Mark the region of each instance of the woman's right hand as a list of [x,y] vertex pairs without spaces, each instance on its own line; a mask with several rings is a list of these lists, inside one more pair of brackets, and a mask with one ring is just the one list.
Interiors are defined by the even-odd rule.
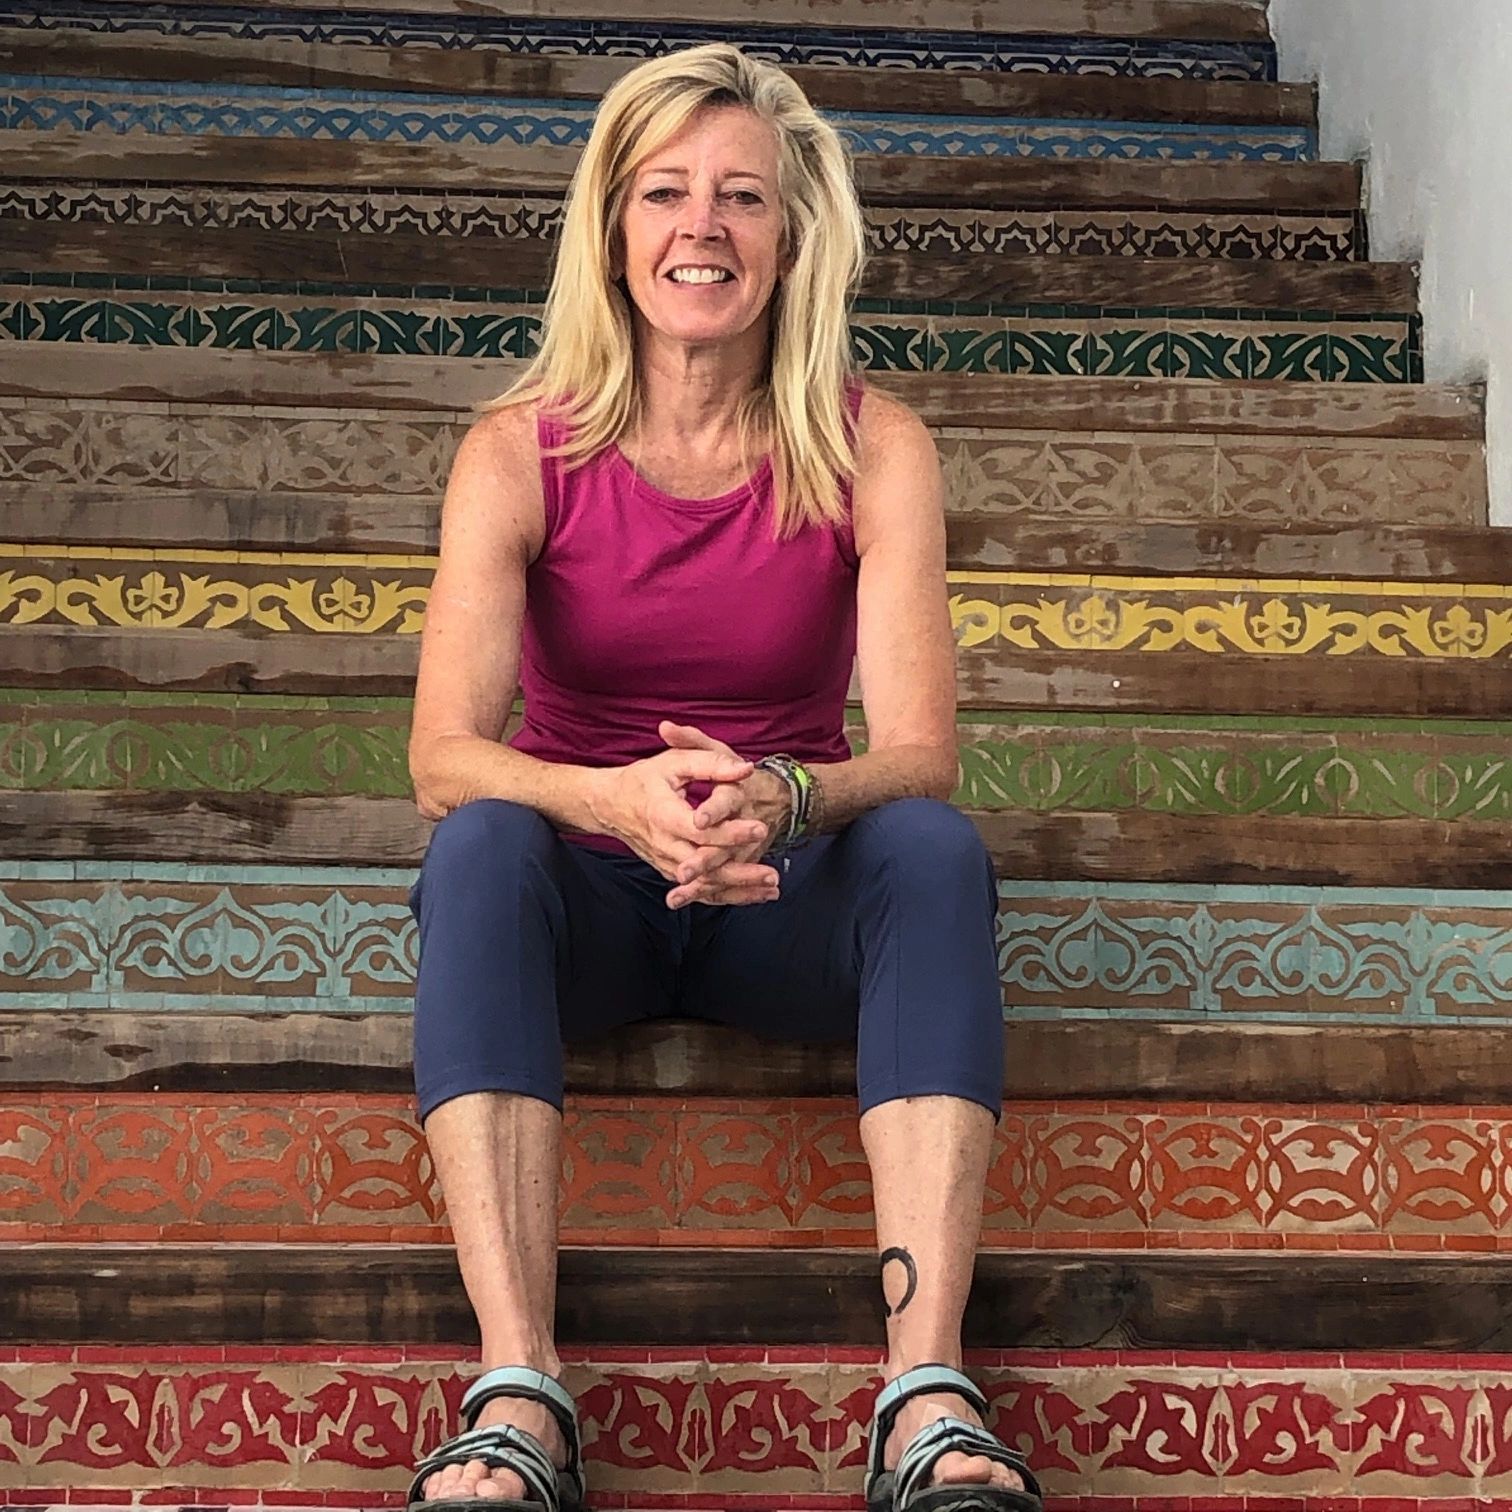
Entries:
[[[606,832],[621,840],[672,884],[677,882],[679,870],[696,852],[706,847],[725,847],[734,852],[767,841],[767,826],[758,820],[732,819],[702,830],[696,826],[696,809],[689,803],[684,789],[693,782],[724,783],[744,781],[754,771],[754,763],[734,755],[705,750],[670,749],[620,768],[601,769],[591,810]],[[753,885],[751,902],[765,896],[767,887]],[[752,866],[753,879],[770,869]]]

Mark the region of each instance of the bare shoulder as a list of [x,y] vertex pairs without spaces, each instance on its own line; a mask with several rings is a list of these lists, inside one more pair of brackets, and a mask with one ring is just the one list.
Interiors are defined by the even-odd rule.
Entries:
[[503,540],[524,550],[527,562],[538,555],[544,541],[545,525],[536,404],[517,404],[482,415],[465,433],[456,451],[447,487],[443,513],[443,549],[447,534],[462,531],[475,542],[483,536],[497,543]]
[[895,397],[869,385],[864,392],[857,425],[857,463],[853,493],[853,520],[857,550],[863,556],[870,543],[889,531],[941,517],[943,509],[943,487],[937,450],[932,435],[914,409]]

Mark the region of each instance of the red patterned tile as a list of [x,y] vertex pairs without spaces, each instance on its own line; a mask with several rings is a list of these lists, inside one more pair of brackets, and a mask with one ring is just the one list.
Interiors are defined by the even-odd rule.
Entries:
[[665,1107],[646,1110],[583,1109],[570,1111],[563,1125],[563,1159],[560,1196],[561,1222],[589,1230],[614,1224],[654,1228],[674,1225],[676,1208],[676,1126],[674,1113]]
[[436,1226],[444,1222],[442,1194],[422,1131],[407,1110],[325,1108],[310,1111],[317,1188],[315,1220],[322,1226],[366,1224]]
[[1381,1127],[1384,1204],[1383,1228],[1390,1233],[1494,1233],[1506,1208],[1497,1170],[1500,1144],[1497,1127],[1489,1122],[1432,1118],[1414,1121],[1386,1120]]
[[1260,1229],[1265,1221],[1265,1143],[1260,1121],[1250,1118],[1178,1120],[1152,1117],[1145,1122],[1148,1144],[1150,1220],[1157,1227],[1200,1225]]
[[192,1151],[193,1133],[188,1110],[165,1104],[122,1104],[80,1109],[71,1132],[71,1167],[76,1185],[73,1217],[82,1222],[107,1223],[118,1221],[168,1223],[188,1216],[197,1175]]
[[254,1107],[204,1106],[188,1110],[193,1147],[192,1183],[195,1193],[194,1218],[208,1223],[229,1225],[312,1222],[317,1195],[311,1117],[306,1111],[265,1105]]
[[1378,1228],[1379,1179],[1378,1168],[1378,1133],[1374,1124],[1338,1119],[1329,1121],[1270,1118],[1264,1124],[1269,1157],[1266,1172],[1269,1225],[1287,1230],[1368,1231]]
[[679,1225],[689,1227],[792,1227],[793,1143],[791,1129],[785,1122],[757,1114],[725,1114],[690,1109],[678,1119],[678,1156]]
[[1143,1195],[1145,1169],[1141,1120],[1125,1115],[1109,1115],[1101,1118],[1046,1115],[1029,1122],[1030,1158],[1030,1188],[1034,1195],[1031,1221],[1036,1228],[1145,1228]]
[[67,1106],[0,1107],[0,1220],[17,1223],[56,1224],[73,1215],[67,1159],[70,1142],[71,1111]]
[[819,1112],[800,1108],[793,1117],[792,1209],[795,1227],[857,1230],[861,1239],[870,1238],[875,1227],[870,1168],[861,1143],[858,1118],[852,1113]]

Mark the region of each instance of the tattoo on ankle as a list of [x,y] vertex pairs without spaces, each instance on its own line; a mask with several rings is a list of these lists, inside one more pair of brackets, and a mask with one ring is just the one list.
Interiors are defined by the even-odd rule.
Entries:
[[901,1247],[892,1247],[881,1253],[880,1262],[885,1285],[886,1268],[891,1262],[899,1262],[904,1266],[906,1274],[906,1285],[904,1295],[895,1307],[888,1306],[884,1298],[885,1317],[890,1318],[899,1315],[913,1298],[917,1289],[918,1273],[914,1259],[906,1249]]

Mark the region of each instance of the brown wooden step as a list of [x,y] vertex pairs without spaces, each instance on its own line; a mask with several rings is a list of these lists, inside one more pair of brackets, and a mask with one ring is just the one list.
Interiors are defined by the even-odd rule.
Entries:
[[[958,699],[962,709],[1249,714],[1272,712],[1345,717],[1378,713],[1404,718],[1505,719],[1512,715],[1512,684],[1506,662],[1383,658],[1363,677],[1356,665],[1340,659],[1226,656],[1220,665],[1204,652],[1128,652],[1087,654],[1008,649],[958,668]],[[330,695],[408,696],[414,691],[419,637],[121,629],[0,626],[0,687]],[[852,683],[850,701],[859,702],[859,685]]]
[[[1265,43],[1271,40],[1265,0],[1096,0],[1016,0],[1012,7],[999,6],[985,13],[977,0],[896,0],[883,10],[865,0],[840,0],[825,6],[824,23],[836,27],[980,32],[989,17],[993,34],[1114,37]],[[622,0],[571,0],[555,14],[580,20],[692,22],[712,26],[759,25],[777,28],[801,27],[815,21],[811,0],[652,0],[629,11]],[[478,0],[374,0],[364,9],[444,16],[478,14]],[[538,0],[488,0],[484,13],[529,15],[541,8]],[[330,0],[283,0],[283,10],[330,10]],[[165,0],[169,6],[195,4],[199,0]]]
[[[1184,816],[1139,811],[1038,813],[1014,810],[969,810],[1000,874],[1020,879],[1392,886],[1409,876],[1418,887],[1494,888],[1512,886],[1512,858],[1504,826],[1492,822],[1404,819]],[[10,793],[0,815],[0,853],[12,859],[169,861],[208,860],[270,864],[343,864],[403,866],[419,863],[432,828],[406,799],[350,797],[278,797],[262,794],[23,792]]]
[[[283,88],[384,90],[521,99],[596,99],[642,59],[514,54],[492,49],[356,45],[260,38],[153,36],[0,27],[0,65],[8,73]],[[1304,84],[928,69],[891,72],[854,66],[790,65],[784,68],[819,110],[927,114],[1304,127],[1316,126],[1316,86]]]
[[[1131,1255],[979,1254],[963,1327],[967,1347],[1064,1347],[1098,1349],[1434,1350],[1451,1354],[1512,1348],[1512,1271],[1499,1256],[1409,1259],[1401,1256],[1214,1255],[1200,1253]],[[432,1344],[475,1345],[477,1328],[449,1246],[343,1246],[326,1252],[281,1245],[225,1247],[20,1245],[0,1250],[0,1332],[12,1345],[149,1343],[374,1344],[416,1339]],[[602,1341],[670,1347],[705,1343],[844,1344],[882,1337],[884,1322],[875,1255],[850,1251],[679,1251],[567,1249],[561,1252],[556,1304],[557,1341],[569,1345]]]
[[[1512,1059],[1505,1054],[1507,1031],[1499,1022],[1482,1027],[1386,1024],[1281,1025],[1250,1021],[1186,1022],[1090,1018],[1010,1021],[1004,1028],[1005,1098],[1011,1100],[1149,1098],[1204,1104],[1210,1101],[1485,1105],[1512,1102]],[[0,1088],[10,1091],[375,1093],[408,1094],[413,1090],[411,1017],[402,1011],[371,1014],[217,1010],[209,997],[203,1010],[146,1011],[27,1008],[0,1010]],[[854,1046],[761,1040],[745,1032],[685,1020],[638,1024],[568,1048],[564,1070],[568,1094],[633,1098],[652,1095],[759,1097],[854,1096],[856,1085]]]
[[[1512,530],[1492,527],[1468,529],[1357,525],[1263,525],[1223,519],[1190,523],[1127,521],[1070,522],[1016,511],[946,510],[948,569],[1262,577],[1467,582],[1472,580],[1512,584]],[[0,483],[0,538],[15,543],[284,552],[435,553],[439,548],[440,513],[435,498],[372,494],[269,492],[217,488],[91,487]]]
[[[878,299],[1088,307],[1324,310],[1337,314],[1414,313],[1418,306],[1417,274],[1410,264],[1278,261],[1126,256],[1009,256],[987,253],[940,255],[928,251],[876,253],[866,260],[860,295]],[[11,265],[39,271],[175,277],[191,266],[200,278],[256,279],[277,268],[280,278],[329,284],[410,286],[416,283],[544,291],[552,279],[555,241],[481,237],[82,224],[8,221],[5,240]]]
[[[379,189],[458,188],[564,195],[578,156],[577,148],[375,143],[157,136],[108,137],[92,132],[0,130],[0,163],[8,180],[159,184],[272,184]],[[1119,208],[1188,211],[1352,212],[1360,208],[1362,173],[1359,164],[1191,162],[859,155],[854,160],[859,194],[867,205],[1006,208]]]
[[[867,379],[915,408],[931,427],[1054,432],[1093,431],[1472,441],[1484,440],[1485,396],[1482,386],[1343,384],[948,374],[877,373]],[[456,419],[504,391],[520,374],[522,364],[508,360],[344,354],[257,353],[202,349],[146,351],[120,346],[106,350],[52,342],[7,342],[7,363],[0,370],[0,396],[66,402],[90,398],[146,403],[306,408],[323,411],[400,409],[439,412]]]

